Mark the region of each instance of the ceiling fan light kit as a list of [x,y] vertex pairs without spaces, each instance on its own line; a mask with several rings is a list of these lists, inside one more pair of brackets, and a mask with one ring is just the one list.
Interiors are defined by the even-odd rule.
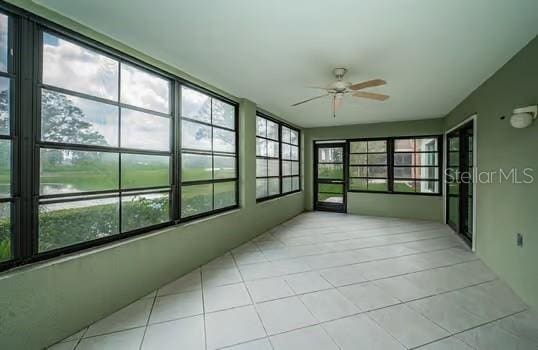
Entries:
[[384,101],[388,99],[388,95],[364,91],[360,91],[360,90],[371,87],[381,86],[386,84],[386,81],[381,79],[375,79],[353,84],[343,79],[348,70],[345,68],[334,68],[333,73],[336,80],[327,87],[315,87],[326,91],[326,93],[306,100],[301,101],[291,105],[293,107],[318,99],[330,96],[332,100],[332,105],[333,117],[336,117],[336,112],[340,107],[345,96],[350,95],[360,98],[364,98],[377,101]]

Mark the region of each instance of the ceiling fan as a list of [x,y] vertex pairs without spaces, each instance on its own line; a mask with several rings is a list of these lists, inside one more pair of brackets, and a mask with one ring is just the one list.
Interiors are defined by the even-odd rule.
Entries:
[[379,101],[384,101],[388,99],[388,95],[364,91],[360,91],[360,90],[371,87],[381,86],[386,84],[386,81],[379,79],[375,79],[353,84],[343,79],[347,71],[347,68],[336,68],[332,71],[335,76],[336,80],[327,87],[314,87],[312,88],[326,90],[325,94],[292,104],[292,107],[296,106],[318,99],[328,96],[332,97],[332,105],[333,117],[336,117],[336,112],[341,105],[343,97],[350,94],[355,97],[369,99]]

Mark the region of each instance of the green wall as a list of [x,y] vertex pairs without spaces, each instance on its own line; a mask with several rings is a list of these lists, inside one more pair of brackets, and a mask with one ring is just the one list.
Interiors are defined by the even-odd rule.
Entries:
[[[529,304],[538,306],[538,182],[538,124],[536,120],[531,127],[524,129],[515,129],[510,126],[509,119],[513,108],[538,104],[538,38],[535,37],[527,46],[469,96],[446,117],[445,128],[450,129],[472,114],[477,113],[477,158],[479,171],[508,171],[513,168],[519,169],[534,168],[535,183],[529,184],[513,184],[509,182],[477,183],[477,216],[476,253],[503,279]],[[524,245],[520,248],[516,246],[516,232],[522,233],[524,237]],[[501,121],[501,116],[507,117]]]
[[[303,134],[305,146],[304,150],[305,168],[304,178],[305,198],[305,207],[308,211],[313,209],[313,142],[320,140],[339,140],[359,138],[398,136],[437,135],[443,134],[444,126],[443,119],[427,119],[414,121],[352,125],[305,129]],[[360,193],[348,192],[348,213],[365,215],[386,216],[442,221],[443,217],[443,201],[441,196],[418,196],[375,193]]]
[[207,87],[240,103],[240,141],[239,145],[240,189],[240,209],[150,233],[95,249],[19,268],[0,274],[0,349],[39,349],[58,341],[99,319],[220,255],[226,251],[303,212],[304,208],[304,196],[302,192],[258,204],[255,199],[256,188],[255,131],[256,106],[252,101],[238,99],[175,69],[36,5],[29,1],[10,1],[13,3],[111,46],[151,64]]

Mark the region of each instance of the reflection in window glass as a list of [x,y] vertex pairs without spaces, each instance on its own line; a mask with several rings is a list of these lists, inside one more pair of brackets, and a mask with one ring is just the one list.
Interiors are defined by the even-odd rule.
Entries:
[[154,115],[124,108],[122,108],[121,121],[121,146],[125,148],[161,151],[170,151],[170,124],[171,122],[169,118]]
[[169,81],[158,76],[137,68],[128,64],[121,63],[121,97],[120,102],[147,109],[168,114],[170,111],[170,81]]
[[126,232],[170,221],[169,200],[169,193],[143,193],[145,194],[125,195],[121,198],[122,204],[121,208],[122,212],[122,231]]
[[44,195],[53,194],[62,194],[108,190],[113,190],[118,188],[118,154],[105,152],[84,151],[49,149],[42,148],[40,151],[40,194]]
[[211,123],[211,98],[204,94],[190,88],[183,86],[181,91],[181,95],[182,103],[181,102],[182,117],[187,118],[193,119],[208,123]]
[[42,141],[76,144],[87,145],[93,145],[118,147],[118,107],[111,105],[61,93],[43,89],[41,95],[41,137]]
[[267,138],[278,141],[278,124],[269,120],[267,120]]
[[213,207],[213,184],[204,184],[200,185],[196,185],[182,186],[181,195],[181,216],[184,218],[206,212],[212,211]]
[[0,77],[0,135],[10,135],[10,82],[9,78]]
[[231,129],[235,129],[235,110],[234,106],[216,99],[212,99],[212,123],[215,125],[220,126]]
[[282,136],[281,141],[287,143],[291,143],[291,130],[288,128],[284,126],[282,126]]
[[43,83],[111,100],[117,101],[118,97],[118,78],[119,64],[117,60],[111,58],[54,35],[47,33],[43,33]]
[[170,157],[166,156],[135,154],[124,154],[121,155],[121,186],[123,189],[134,188],[169,186],[170,184],[170,180],[169,176],[170,170]]
[[266,133],[267,127],[267,119],[257,116],[256,121],[256,136],[265,137],[267,137],[267,131]]
[[235,193],[236,187],[234,181],[230,182],[222,182],[214,184],[214,209],[220,209],[236,205],[236,198]]
[[4,72],[8,72],[8,58],[9,46],[8,48],[9,42],[9,30],[8,32],[9,25],[9,20],[7,15],[0,14],[0,71]]
[[199,154],[195,154],[183,153],[181,161],[182,161],[182,165],[181,169],[182,173],[182,181],[190,181],[209,180],[213,178],[212,169],[212,159],[211,155]]
[[209,151],[212,149],[211,140],[211,127],[201,124],[183,120],[182,123],[182,147],[188,149],[204,150]]
[[9,140],[0,139],[0,198],[6,197],[10,197],[11,193],[11,141]]
[[5,202],[0,204],[0,261],[9,260],[11,257],[11,204]]
[[291,142],[289,142],[295,145],[298,145],[298,140],[299,142],[298,136],[298,132],[294,130],[291,130],[290,134]]
[[74,201],[62,203],[48,204],[39,205],[39,252],[60,248],[66,246],[97,239],[119,233],[119,197],[99,199],[86,198],[79,201]]

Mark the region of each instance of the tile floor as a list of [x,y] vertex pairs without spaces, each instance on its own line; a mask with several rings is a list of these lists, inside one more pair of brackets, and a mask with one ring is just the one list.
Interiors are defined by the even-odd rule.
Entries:
[[538,312],[530,309],[443,225],[431,222],[316,212],[303,214],[279,226],[152,293],[53,346],[52,350],[125,349],[189,349],[271,350],[298,349],[422,349],[426,350],[457,349],[515,350],[538,349]]

